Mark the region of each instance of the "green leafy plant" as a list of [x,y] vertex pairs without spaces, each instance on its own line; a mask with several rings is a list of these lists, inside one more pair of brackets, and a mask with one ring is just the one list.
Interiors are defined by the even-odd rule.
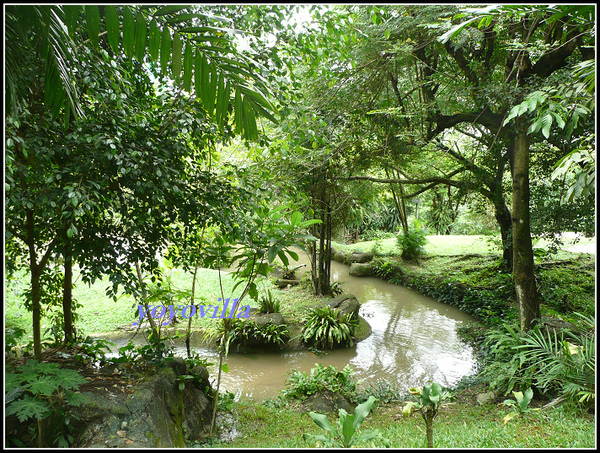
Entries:
[[506,400],[499,405],[504,406],[509,406],[515,408],[515,411],[508,414],[503,418],[504,424],[508,423],[511,419],[517,416],[521,417],[525,414],[532,411],[541,410],[528,407],[533,397],[533,390],[530,388],[524,392],[514,391],[512,392],[516,400]]
[[263,325],[259,325],[251,321],[243,321],[236,324],[232,332],[233,332],[232,343],[242,344],[246,344],[250,342],[258,342],[265,345],[281,347],[289,340],[290,335],[288,327],[284,324],[280,325],[269,323]]
[[266,297],[262,297],[259,301],[259,309],[261,313],[280,313],[280,301],[274,297],[269,289]]
[[305,319],[305,325],[302,331],[302,339],[307,345],[316,347],[322,349],[331,349],[336,346],[354,346],[354,333],[359,321],[354,320],[350,315],[346,314],[340,316],[338,312],[329,306],[310,308],[309,312]]
[[314,435],[312,434],[304,434],[303,439],[308,443],[315,445],[321,444],[326,447],[348,448],[358,446],[374,439],[379,439],[387,446],[389,446],[389,440],[383,438],[379,430],[369,430],[359,433],[358,430],[368,415],[376,400],[372,395],[367,401],[357,406],[353,414],[349,415],[344,409],[339,409],[339,418],[337,422],[337,426],[332,426],[326,415],[320,414],[313,412],[308,412],[311,419],[321,428],[325,430],[325,434]]
[[53,445],[64,448],[73,442],[71,419],[77,419],[76,415],[70,412],[68,406],[78,406],[87,399],[76,391],[83,384],[87,382],[77,371],[68,369],[61,369],[57,363],[42,363],[30,358],[26,363],[13,371],[7,370],[5,377],[5,394],[6,416],[15,415],[21,424],[32,418],[36,421],[36,429],[33,434],[37,440],[39,448],[43,446],[46,438],[51,437]]
[[356,389],[357,383],[354,381],[352,368],[348,364],[340,372],[334,365],[324,366],[320,363],[316,363],[314,368],[312,368],[309,375],[301,371],[292,371],[286,384],[290,385],[291,388],[283,390],[283,397],[303,399],[313,394],[328,390],[333,393],[339,393],[348,400],[352,401],[356,401]]
[[433,420],[438,414],[439,409],[441,406],[441,402],[449,398],[449,393],[443,390],[441,386],[435,382],[424,386],[423,388],[411,388],[410,392],[416,400],[407,403],[403,410],[405,416],[410,416],[414,410],[418,410],[421,414],[426,424],[426,428],[427,448],[433,448]]
[[426,235],[427,234],[421,223],[416,219],[415,219],[409,231],[400,233],[397,237],[397,245],[401,251],[402,258],[409,261],[416,261],[425,253],[424,248],[427,242]]
[[[482,377],[489,380],[491,387],[504,391],[506,395],[515,388],[528,388],[535,384],[537,389],[550,394],[558,394],[561,399],[580,404],[589,404],[595,397],[595,335],[592,329],[588,334],[577,335],[566,329],[559,333],[554,330],[544,329],[538,326],[522,336],[515,326],[506,325],[503,330],[489,336],[487,344],[490,350]],[[578,313],[591,328],[595,325],[595,319]]]

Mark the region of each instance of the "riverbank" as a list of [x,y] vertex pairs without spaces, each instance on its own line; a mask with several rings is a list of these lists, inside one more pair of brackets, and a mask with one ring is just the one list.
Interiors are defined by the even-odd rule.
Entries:
[[[352,253],[367,252],[373,255],[367,275],[373,275],[399,285],[411,288],[440,302],[454,306],[475,317],[487,328],[513,322],[518,319],[518,310],[512,276],[503,270],[500,252],[494,252],[484,237],[429,236],[425,255],[416,263],[404,261],[399,255],[399,251],[395,246],[395,239],[361,242],[349,245],[334,243],[336,260],[348,263],[348,258]],[[562,322],[577,325],[582,321],[575,313],[591,316],[595,315],[595,254],[564,250],[553,256],[542,253],[537,253],[535,265],[536,278],[541,304],[542,321],[551,323]],[[588,248],[595,247],[595,241],[579,245]]]

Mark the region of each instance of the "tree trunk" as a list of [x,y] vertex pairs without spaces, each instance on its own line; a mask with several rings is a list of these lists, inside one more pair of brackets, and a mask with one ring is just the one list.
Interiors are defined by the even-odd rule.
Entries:
[[435,415],[436,414],[432,411],[430,410],[426,410],[424,418],[425,418],[426,426],[427,448],[433,448],[433,419]]
[[499,202],[494,202],[495,206],[495,217],[500,227],[501,233],[502,244],[503,262],[508,272],[512,272],[513,260],[513,251],[512,228],[512,217],[510,211],[505,202],[502,200]]
[[34,358],[39,361],[41,361],[41,355],[42,351],[41,346],[41,306],[40,281],[41,271],[33,261],[30,267],[31,273],[32,320],[34,351]]
[[71,244],[69,240],[65,246],[64,259],[64,275],[63,298],[62,302],[63,310],[64,325],[65,343],[72,343],[75,339],[75,335],[73,323],[72,302],[72,291],[73,263],[71,251]]
[[513,212],[512,218],[513,226],[512,230],[513,242],[513,277],[515,284],[517,300],[520,314],[520,324],[521,332],[524,333],[532,328],[540,317],[540,309],[534,272],[534,260],[530,230],[530,219],[529,202],[530,198],[529,181],[529,138],[526,125],[518,121],[517,126],[517,134],[512,161]]

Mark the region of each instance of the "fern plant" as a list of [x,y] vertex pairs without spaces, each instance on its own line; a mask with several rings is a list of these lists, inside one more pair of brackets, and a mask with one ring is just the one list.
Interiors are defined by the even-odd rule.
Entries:
[[[35,419],[37,428],[33,434],[38,442],[38,447],[42,447],[45,439],[49,434],[53,435],[53,445],[63,448],[68,447],[73,441],[71,419],[78,418],[66,408],[70,406],[77,406],[87,399],[80,394],[75,393],[80,386],[88,381],[74,370],[60,368],[57,363],[42,363],[31,359],[13,372],[7,370],[5,377],[5,401],[6,409],[5,416],[15,415],[21,424],[30,419]],[[58,418],[58,422],[53,428],[43,421],[54,417]],[[54,429],[50,434],[43,431]]]
[[302,332],[302,339],[307,345],[323,349],[331,349],[337,346],[354,346],[354,333],[358,323],[348,314],[339,315],[338,311],[328,306],[311,308],[305,320],[305,325]]

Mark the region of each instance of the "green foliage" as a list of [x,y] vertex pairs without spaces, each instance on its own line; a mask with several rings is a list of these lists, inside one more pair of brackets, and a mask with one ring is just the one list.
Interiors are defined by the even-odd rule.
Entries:
[[304,399],[309,396],[320,392],[327,391],[340,394],[350,401],[356,401],[356,388],[357,384],[354,380],[353,376],[353,372],[349,365],[346,365],[343,370],[339,371],[333,365],[325,366],[316,362],[315,368],[311,368],[310,375],[300,371],[294,371],[289,374],[289,378],[286,384],[291,386],[291,388],[282,390],[284,397],[291,398]]
[[259,309],[261,313],[280,313],[280,302],[278,299],[274,298],[270,290],[267,291],[267,296],[263,296],[259,301]]
[[410,416],[413,411],[418,410],[421,414],[426,424],[427,448],[433,448],[433,421],[437,415],[443,401],[449,398],[450,394],[442,389],[438,383],[426,384],[423,388],[411,388],[410,391],[416,401],[408,402],[403,409],[404,416]]
[[148,330],[148,345],[137,346],[130,340],[128,344],[118,349],[118,356],[109,360],[112,363],[116,364],[127,363],[131,366],[134,366],[146,371],[160,366],[166,361],[173,360],[175,354],[171,347],[165,342],[170,339],[159,337],[155,332]]
[[349,314],[340,315],[338,311],[328,306],[322,306],[309,309],[302,332],[302,339],[307,345],[323,349],[331,349],[338,346],[354,345],[354,331],[358,325],[358,321],[353,319]]
[[[538,326],[522,336],[515,327],[505,325],[505,330],[489,335],[488,342],[490,349],[486,365],[482,374],[489,381],[491,386],[500,390],[507,394],[515,387],[528,388],[534,385],[537,389],[550,395],[557,395],[575,404],[588,404],[595,399],[595,335],[591,330],[588,334],[576,335],[568,330],[563,330],[560,334],[555,331],[544,330]],[[593,326],[595,322],[593,318],[580,315]]]
[[[42,363],[30,358],[25,364],[14,370],[7,370],[6,374],[5,391],[6,416],[15,415],[22,424],[30,419],[36,420],[37,428],[35,432],[40,447],[48,434],[43,431],[51,430],[54,446],[66,447],[73,442],[71,419],[77,417],[68,410],[68,406],[77,406],[85,401],[84,397],[76,392],[81,385],[87,382],[77,371],[68,369],[61,369],[57,363]],[[44,425],[41,420],[49,420]]]
[[517,416],[521,417],[525,414],[532,411],[540,409],[533,409],[528,407],[533,397],[533,390],[529,387],[524,393],[522,392],[514,391],[512,392],[516,400],[506,400],[501,404],[504,406],[509,406],[514,408],[515,412],[510,413],[506,415],[503,419],[504,424],[508,423],[511,419]]
[[401,252],[402,258],[409,261],[417,261],[425,252],[424,247],[427,242],[426,235],[426,231],[420,222],[416,218],[408,232],[401,232],[397,237],[397,245]]
[[240,322],[236,322],[232,330],[232,335],[231,344],[246,345],[250,343],[258,343],[267,346],[272,346],[280,348],[289,340],[290,334],[288,327],[284,324],[280,325],[269,323],[263,325],[259,325],[252,321],[244,320],[240,320]]
[[389,446],[389,441],[383,438],[378,430],[368,430],[359,434],[358,431],[368,414],[376,400],[372,395],[367,401],[357,406],[353,415],[349,415],[344,409],[339,409],[339,418],[337,422],[337,428],[331,425],[326,415],[310,412],[309,415],[314,422],[321,428],[325,430],[325,434],[318,435],[304,434],[303,439],[312,445],[328,447],[349,448],[358,446],[372,440],[377,439],[381,440],[386,446]]

